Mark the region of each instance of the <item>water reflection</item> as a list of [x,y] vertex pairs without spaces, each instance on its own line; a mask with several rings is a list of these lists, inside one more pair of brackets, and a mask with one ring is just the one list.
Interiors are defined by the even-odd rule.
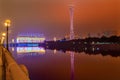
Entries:
[[12,51],[17,54],[13,55],[16,57],[17,55],[17,57],[30,56],[34,56],[41,55],[45,54],[46,50],[45,52],[45,48],[41,47],[15,47],[17,48],[12,48]]
[[55,49],[53,51],[55,55],[57,52],[57,50]]
[[120,55],[120,50],[110,50],[102,49],[101,51],[99,47],[91,47],[93,48],[86,47],[78,48],[80,47],[74,48],[63,48],[57,47],[53,48],[49,47],[50,48],[46,48],[49,49],[54,50],[61,51],[65,53],[68,51],[71,51],[75,53],[80,53],[85,52],[86,54],[93,55],[102,54],[100,55],[105,56],[109,55],[113,57],[119,57]]
[[[120,68],[119,70],[120,64],[119,65],[120,59],[120,57],[116,58],[117,57],[112,57],[108,56],[104,57],[101,55],[94,55],[97,54],[102,54],[102,52],[102,51],[96,49],[98,48],[94,48],[95,50],[93,51],[91,47],[91,49],[87,48],[75,49],[77,48],[65,49],[55,49],[49,50],[45,48],[41,47],[18,47],[13,50],[15,50],[14,53],[16,53],[19,57],[16,58],[17,62],[21,64],[25,64],[27,67],[29,71],[30,77],[31,80],[119,80],[120,72]],[[103,52],[105,54],[109,54],[110,56],[110,53],[107,53]],[[65,51],[65,53],[61,52],[64,51]],[[42,53],[42,56],[38,56],[41,55]],[[85,55],[88,54],[90,54],[89,55]],[[92,56],[89,56],[91,55],[92,53]],[[116,54],[115,52],[114,55]],[[78,53],[79,51],[79,55]],[[101,53],[99,53],[100,51]],[[43,55],[44,54],[46,55]]]
[[74,80],[74,52],[70,52],[71,60],[71,80]]
[[11,50],[13,51],[17,51],[15,52],[20,55],[21,54],[26,54],[26,56],[28,52],[30,56],[31,55],[35,55],[36,53],[39,54],[37,53],[41,54],[45,54],[46,50],[48,49],[53,50],[54,55],[55,53],[56,55],[57,51],[61,51],[65,53],[68,51],[71,51],[75,53],[80,53],[85,52],[86,54],[93,55],[102,54],[100,55],[105,56],[109,55],[113,57],[119,57],[120,55],[120,49],[119,51],[117,50],[118,51],[114,50],[105,50],[107,49],[101,50],[97,47],[93,47],[91,48],[87,47],[79,48],[80,47],[76,48],[77,47],[73,48],[75,47],[71,48],[63,48],[65,47],[61,48],[59,47],[55,48],[57,47],[53,48],[49,47],[49,49],[46,45],[46,47],[19,47],[13,48],[12,46]]
[[45,49],[42,47],[17,47],[17,52],[18,54],[25,53],[35,52],[39,53],[43,53],[44,54],[45,53]]

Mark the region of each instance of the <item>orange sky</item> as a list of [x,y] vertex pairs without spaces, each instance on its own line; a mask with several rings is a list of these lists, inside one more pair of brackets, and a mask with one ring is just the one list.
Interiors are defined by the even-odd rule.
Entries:
[[[51,38],[55,36],[59,37],[63,37],[64,35],[69,34],[69,10],[68,5],[69,1],[67,0],[24,0],[10,0],[12,1],[4,0],[0,0],[1,4],[0,11],[1,22],[5,20],[6,18],[10,18],[12,21],[13,22],[12,27],[12,32],[17,33],[26,32],[26,29],[28,29],[27,32],[39,32],[45,34],[45,36]],[[81,35],[79,36],[84,36],[90,33],[94,35],[98,33],[103,33],[104,31],[108,31],[120,32],[119,28],[120,24],[120,1],[118,0],[74,0],[74,29],[75,33]],[[0,28],[3,30],[5,29]]]

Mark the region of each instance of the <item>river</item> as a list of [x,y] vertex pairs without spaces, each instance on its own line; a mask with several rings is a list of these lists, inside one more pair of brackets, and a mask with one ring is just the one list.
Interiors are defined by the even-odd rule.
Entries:
[[16,48],[11,48],[11,52],[12,52],[14,57],[19,64],[24,64],[27,68],[29,72],[30,79],[33,80],[120,80],[120,58],[119,56],[115,56],[107,55],[103,56],[101,53],[97,54],[91,54],[83,52],[79,52],[67,51],[63,52],[62,50],[51,50],[47,49],[47,50],[42,47],[18,47]]

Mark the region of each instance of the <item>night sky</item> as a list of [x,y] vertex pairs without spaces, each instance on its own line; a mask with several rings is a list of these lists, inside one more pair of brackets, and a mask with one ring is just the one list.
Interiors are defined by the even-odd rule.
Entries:
[[[53,39],[53,37],[62,38],[66,35],[70,34],[69,33],[69,23],[70,25],[69,16],[69,7],[70,0],[0,0],[0,30],[1,32],[5,31],[5,27],[3,25],[5,19],[10,19],[12,22],[12,24],[10,28],[10,33],[11,37],[16,37],[18,34],[23,33],[40,33],[44,34],[47,39]],[[88,33],[91,33],[92,36],[96,36],[98,33],[101,34],[105,32],[112,32],[118,35],[120,35],[120,0],[74,0],[74,28],[75,34],[79,35],[79,36],[83,37],[88,35]]]

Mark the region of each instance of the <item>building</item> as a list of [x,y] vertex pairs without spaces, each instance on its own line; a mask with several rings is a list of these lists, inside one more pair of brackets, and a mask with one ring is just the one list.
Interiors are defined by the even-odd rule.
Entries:
[[43,34],[22,34],[18,35],[16,39],[16,43],[43,43],[45,40],[45,38]]

